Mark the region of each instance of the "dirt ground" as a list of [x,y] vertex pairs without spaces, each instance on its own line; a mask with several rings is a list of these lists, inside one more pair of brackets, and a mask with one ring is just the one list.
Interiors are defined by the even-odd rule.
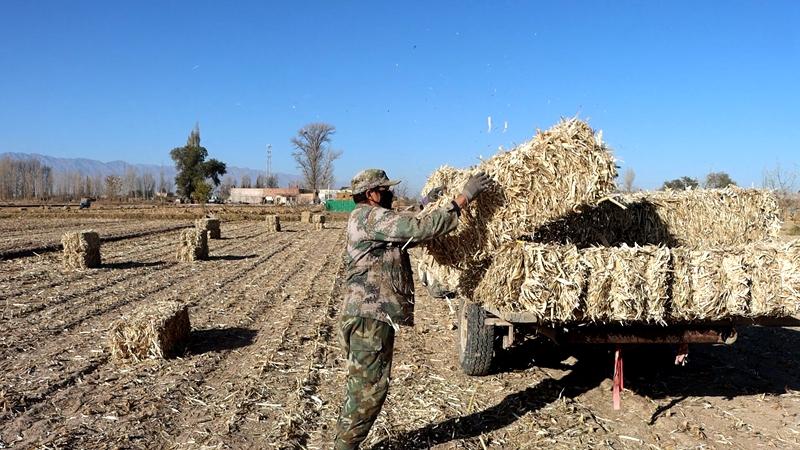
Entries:
[[[343,224],[337,221],[319,232],[302,223],[287,223],[285,233],[266,234],[261,221],[224,222],[222,240],[210,240],[210,260],[189,264],[174,261],[177,230],[103,243],[103,267],[82,272],[62,272],[57,251],[0,261],[0,448],[105,449],[329,448],[343,395],[344,363],[336,338],[342,272]],[[364,448],[377,449],[656,448],[800,448],[800,329],[743,327],[734,346],[692,346],[688,366],[672,366],[673,349],[648,347],[626,351],[626,383],[621,411],[611,409],[612,354],[606,346],[563,348],[535,338],[499,356],[498,371],[486,377],[467,377],[458,369],[451,312],[445,301],[433,299],[418,285],[416,326],[399,330],[390,396]],[[176,299],[189,305],[193,330],[186,351],[178,358],[123,365],[110,359],[105,339],[111,321],[154,300]],[[49,224],[0,218],[0,248],[13,247],[26,230],[53,237],[65,228],[86,224],[54,221]],[[118,233],[142,224],[109,224]]]

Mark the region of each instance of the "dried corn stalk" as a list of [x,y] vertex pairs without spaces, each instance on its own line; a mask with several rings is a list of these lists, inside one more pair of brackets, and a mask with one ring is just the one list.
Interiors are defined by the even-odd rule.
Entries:
[[583,121],[572,119],[563,121],[546,131],[541,131],[531,140],[510,151],[501,153],[468,170],[458,170],[448,167],[443,167],[432,173],[423,192],[441,186],[445,190],[443,197],[428,207],[445,206],[460,193],[469,177],[480,170],[486,172],[494,182],[494,186],[479,196],[464,213],[456,231],[426,244],[427,249],[439,264],[456,264],[471,260],[484,261],[505,242],[509,242],[543,224],[561,217],[580,205],[594,202],[610,194],[615,188],[616,167],[613,156],[597,134]]
[[209,235],[207,236],[211,239],[221,239],[220,220],[216,218],[202,218],[196,220],[195,223],[196,228],[200,230],[208,231]]
[[180,236],[176,256],[178,261],[189,262],[197,260],[203,260],[208,259],[208,254],[207,231],[194,228],[182,230]]
[[152,304],[146,304],[129,316],[124,316],[113,323],[109,331],[108,341],[112,357],[118,360],[130,360],[138,361],[148,358],[164,358],[177,354],[185,343],[191,330],[187,306],[176,301],[169,301]]
[[63,255],[63,267],[68,270],[91,268],[101,267],[100,239],[98,233],[90,230],[86,231],[65,233],[62,237]]
[[266,228],[268,232],[280,232],[281,230],[280,217],[276,215],[266,215],[265,220]]
[[708,248],[727,247],[752,243],[776,237],[780,228],[779,211],[775,195],[769,191],[732,187],[723,189],[698,189],[682,191],[656,191],[614,196],[611,201],[602,202],[598,205],[581,207],[534,230],[530,237],[533,241],[553,243],[573,243],[581,247],[596,245],[607,246],[656,244],[674,247],[683,246]]

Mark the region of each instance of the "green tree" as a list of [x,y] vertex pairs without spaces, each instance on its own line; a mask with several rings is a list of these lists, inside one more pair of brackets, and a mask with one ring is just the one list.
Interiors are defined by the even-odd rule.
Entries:
[[206,183],[206,179],[210,179],[214,186],[218,186],[220,182],[220,177],[226,173],[226,164],[216,159],[207,160],[208,150],[200,145],[200,134],[199,129],[197,125],[190,134],[186,146],[174,148],[169,154],[175,163],[177,172],[175,180],[178,194],[188,198],[208,198],[201,195],[194,196],[195,191],[204,189],[203,184],[209,188],[209,192],[213,188]]
[[704,183],[704,188],[724,188],[732,185],[735,186],[736,182],[725,172],[710,172],[706,177]]
[[689,188],[696,188],[700,185],[697,179],[686,176],[663,182],[662,190],[666,189],[679,190],[685,190]]
[[194,190],[191,195],[194,201],[202,204],[206,203],[213,189],[211,185],[202,178],[194,180]]

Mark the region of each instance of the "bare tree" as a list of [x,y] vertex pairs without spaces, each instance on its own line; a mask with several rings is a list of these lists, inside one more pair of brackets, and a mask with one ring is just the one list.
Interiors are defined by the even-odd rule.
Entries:
[[251,188],[251,180],[250,175],[246,174],[242,176],[241,181],[241,188]]
[[122,183],[120,177],[115,175],[110,175],[105,177],[105,190],[106,196],[110,199],[116,199],[119,195]]
[[627,168],[624,174],[623,183],[623,190],[626,192],[633,192],[633,186],[636,174],[632,168]]
[[797,191],[798,172],[796,168],[792,169],[785,169],[778,162],[775,167],[771,169],[764,169],[762,175],[762,188],[773,190],[782,195],[788,195]]
[[311,123],[300,129],[297,134],[291,141],[296,150],[292,154],[303,175],[305,187],[314,191],[316,197],[320,188],[324,188],[333,183],[333,162],[341,156],[341,151],[333,150],[330,146],[332,136],[335,132],[335,127],[326,123]]
[[269,188],[278,188],[279,186],[278,179],[277,175],[273,174],[270,174],[266,179],[266,187]]

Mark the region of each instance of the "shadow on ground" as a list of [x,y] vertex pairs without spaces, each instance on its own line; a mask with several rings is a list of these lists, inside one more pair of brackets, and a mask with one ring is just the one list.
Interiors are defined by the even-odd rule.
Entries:
[[111,269],[126,269],[148,267],[157,267],[165,265],[166,263],[162,261],[150,262],[141,262],[128,261],[124,262],[102,263],[100,268]]
[[259,255],[251,254],[249,255],[213,255],[209,256],[208,260],[213,261],[221,260],[228,261],[235,261],[247,259],[255,258]]
[[[675,346],[667,345],[632,346],[624,348],[625,368],[625,388],[639,395],[655,399],[671,399],[668,403],[657,409],[650,419],[651,425],[667,410],[690,396],[705,396],[731,398],[744,395],[767,394],[782,394],[789,390],[800,390],[800,361],[792,357],[796,349],[800,347],[800,331],[790,328],[764,327],[740,327],[738,341],[731,346],[690,345],[689,365],[674,366]],[[613,347],[606,345],[593,345],[561,347],[542,339],[533,339],[499,356],[498,371],[523,371],[533,366],[546,367],[570,371],[559,380],[546,379],[531,387],[509,394],[498,403],[482,411],[449,419],[400,434],[375,445],[371,449],[424,449],[454,441],[472,438],[504,428],[528,413],[537,411],[561,397],[574,398],[597,387],[613,375]],[[577,360],[571,367],[564,362],[572,356]]]
[[257,334],[257,330],[237,327],[230,328],[195,330],[191,332],[186,350],[188,354],[201,354],[209,352],[214,352],[238,349],[252,344]]

